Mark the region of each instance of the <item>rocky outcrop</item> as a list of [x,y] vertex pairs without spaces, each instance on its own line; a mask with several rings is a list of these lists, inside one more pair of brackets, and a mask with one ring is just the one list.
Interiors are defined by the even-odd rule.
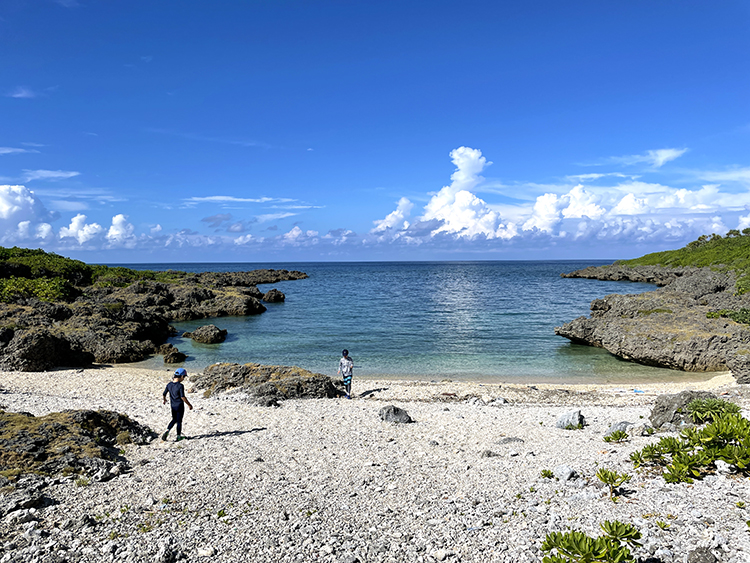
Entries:
[[330,377],[295,367],[254,364],[219,363],[211,365],[200,374],[193,376],[193,382],[198,389],[205,389],[205,396],[231,396],[268,406],[276,404],[278,400],[297,398],[330,398],[340,396],[342,392]]
[[87,473],[96,480],[105,481],[127,468],[127,462],[119,453],[122,446],[129,443],[146,444],[156,436],[154,432],[123,415],[112,411],[100,411],[80,410],[57,413],[36,417],[27,413],[15,413],[0,411],[0,472],[9,477],[29,473],[53,475],[63,473]]
[[190,338],[196,342],[207,344],[214,344],[224,342],[228,331],[225,329],[220,329],[212,324],[202,326],[191,332],[185,332],[182,336],[186,338]]
[[591,317],[581,317],[554,329],[555,333],[576,342],[604,348],[618,357],[647,365],[694,372],[727,370],[732,366],[737,369],[738,380],[744,381],[750,378],[750,326],[737,323],[727,318],[708,318],[706,314],[724,309],[735,310],[750,307],[750,295],[739,296],[734,294],[735,278],[733,273],[716,272],[706,268],[665,269],[660,273],[656,267],[641,267],[631,268],[616,265],[577,271],[565,276],[638,281],[650,281],[664,286],[654,291],[633,295],[613,294],[591,302]]
[[[237,272],[190,274],[182,272],[169,272],[175,283],[141,281],[122,287],[101,287],[89,286],[77,289],[78,298],[71,302],[46,303],[35,299],[20,299],[14,303],[0,303],[0,370],[42,371],[58,367],[82,366],[92,363],[122,363],[139,361],[154,353],[175,332],[169,322],[228,316],[242,316],[259,314],[267,310],[260,300],[264,296],[254,284],[307,278],[303,272],[282,270],[258,270],[249,272]],[[185,355],[176,350],[170,350],[164,361],[171,363],[185,361]],[[0,277],[13,274],[15,266],[6,264],[5,271],[0,261]]]
[[262,300],[270,303],[283,302],[285,299],[285,295],[277,289],[271,289],[263,295]]

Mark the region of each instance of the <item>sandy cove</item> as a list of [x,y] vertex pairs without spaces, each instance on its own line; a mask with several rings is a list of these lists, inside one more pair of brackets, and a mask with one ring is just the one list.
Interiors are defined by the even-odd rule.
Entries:
[[[186,413],[184,431],[190,440],[127,447],[125,451],[133,470],[108,482],[76,483],[76,477],[58,479],[45,490],[57,503],[39,510],[26,525],[3,523],[0,561],[172,561],[176,560],[369,562],[378,561],[541,561],[540,544],[549,531],[579,530],[598,536],[601,521],[616,519],[636,525],[644,535],[637,557],[657,556],[653,561],[682,561],[696,547],[707,547],[724,562],[750,562],[749,516],[750,480],[732,475],[715,474],[693,484],[668,485],[660,476],[634,470],[628,455],[659,438],[637,436],[622,444],[607,444],[601,438],[612,422],[645,422],[657,394],[705,388],[741,404],[747,417],[749,390],[724,374],[702,381],[629,385],[536,385],[354,380],[355,399],[297,400],[283,402],[281,408],[265,408],[189,393],[195,409]],[[0,372],[0,404],[4,409],[41,415],[65,409],[107,409],[121,412],[161,433],[169,419],[168,406],[161,405],[161,394],[172,370],[154,371],[118,366],[34,373]],[[594,474],[602,466],[632,475],[620,502],[612,502]],[[381,422],[377,412],[389,403],[407,410],[416,424],[398,425]],[[586,418],[587,427],[577,431],[554,428],[556,420],[575,405]],[[579,476],[568,482],[542,478],[541,471],[564,465],[571,467]]]

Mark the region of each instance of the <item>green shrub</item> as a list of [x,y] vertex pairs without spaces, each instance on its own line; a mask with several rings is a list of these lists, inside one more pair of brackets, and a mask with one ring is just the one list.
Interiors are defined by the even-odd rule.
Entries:
[[43,301],[67,301],[72,299],[75,295],[75,290],[68,281],[60,277],[52,278],[22,278],[13,277],[5,279],[0,279],[0,301],[7,303],[14,302],[20,299],[34,297]]
[[543,557],[543,563],[589,563],[600,561],[610,563],[633,562],[634,558],[629,548],[634,548],[639,545],[638,541],[641,537],[640,533],[634,526],[616,521],[606,521],[600,525],[605,534],[596,538],[592,538],[581,532],[575,531],[563,532],[552,532],[547,535],[541,549],[551,555]]
[[727,309],[722,309],[718,311],[711,311],[706,313],[706,317],[710,319],[727,318],[737,323],[744,324],[750,324],[750,309],[743,308],[736,311]]
[[713,421],[721,415],[727,413],[731,413],[735,414],[740,412],[740,407],[733,403],[721,399],[711,398],[705,399],[696,399],[690,402],[687,407],[694,422],[700,424],[711,421]]
[[618,488],[631,479],[629,475],[611,470],[601,468],[597,471],[596,475],[598,479],[609,487],[609,495],[611,499],[616,493]]
[[625,431],[617,430],[608,435],[604,436],[603,440],[606,442],[613,442],[620,443],[625,441],[630,437]]
[[733,233],[723,238],[715,233],[710,236],[703,235],[681,249],[648,254],[639,258],[631,260],[620,261],[619,264],[632,266],[641,265],[659,265],[671,267],[689,266],[694,267],[712,267],[723,270],[732,270],[738,275],[734,291],[740,295],[750,290],[750,230],[745,229],[739,236]]
[[554,478],[554,474],[551,470],[547,469],[543,469],[541,472],[541,477],[546,479],[550,479]]
[[636,468],[647,465],[664,467],[663,477],[669,483],[692,482],[694,478],[700,478],[720,459],[741,472],[746,473],[750,470],[750,421],[735,412],[724,412],[718,415],[714,414],[711,422],[701,429],[691,428],[683,430],[679,438],[669,437],[662,438],[657,444],[648,446],[641,451],[633,452],[630,457]]

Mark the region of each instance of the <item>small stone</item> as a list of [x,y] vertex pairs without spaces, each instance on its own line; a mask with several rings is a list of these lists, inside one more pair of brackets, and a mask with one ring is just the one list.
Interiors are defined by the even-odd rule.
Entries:
[[211,557],[215,555],[216,554],[216,550],[212,547],[207,547],[209,548],[201,548],[197,550],[197,556],[200,557]]

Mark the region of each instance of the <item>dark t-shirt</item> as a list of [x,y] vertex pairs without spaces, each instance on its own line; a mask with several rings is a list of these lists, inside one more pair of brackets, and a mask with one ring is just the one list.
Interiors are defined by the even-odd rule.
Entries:
[[171,381],[173,382],[168,383],[163,394],[165,396],[169,393],[171,408],[174,409],[184,407],[184,403],[182,399],[185,395],[184,387],[182,383]]

